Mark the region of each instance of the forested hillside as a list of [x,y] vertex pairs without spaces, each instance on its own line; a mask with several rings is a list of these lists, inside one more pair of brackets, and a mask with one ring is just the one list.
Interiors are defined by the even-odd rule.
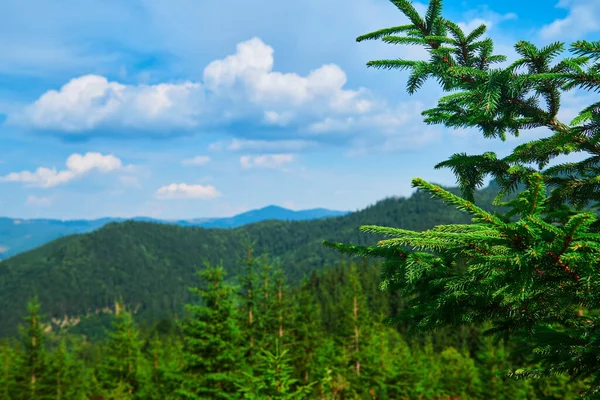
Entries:
[[403,307],[402,297],[378,290],[378,266],[364,262],[343,264],[312,275],[300,285],[285,285],[281,270],[262,257],[244,259],[240,286],[236,289],[223,281],[224,275],[220,267],[201,267],[200,276],[188,283],[194,296],[187,305],[186,316],[178,320],[166,319],[152,326],[140,327],[132,314],[133,308],[121,303],[103,340],[89,340],[68,329],[44,330],[47,320],[39,313],[38,302],[31,301],[18,340],[0,342],[0,397],[8,399],[130,399],[159,400],[188,398],[349,400],[354,399],[445,399],[560,400],[575,399],[581,384],[559,376],[541,380],[527,381],[498,376],[498,372],[511,366],[514,361],[506,346],[480,334],[480,330],[473,326],[441,331],[429,336],[406,334],[407,326],[390,327],[382,324],[381,319]]
[[[390,198],[347,216],[308,221],[266,221],[229,230],[182,227],[155,223],[133,221],[109,224],[95,232],[62,238],[29,252],[21,254],[0,263],[0,335],[12,334],[28,300],[35,294],[39,296],[44,311],[50,317],[60,318],[77,316],[112,306],[120,295],[127,304],[139,306],[139,316],[153,320],[178,311],[190,297],[186,288],[195,278],[195,272],[205,261],[217,263],[222,261],[230,276],[235,277],[239,272],[239,260],[243,257],[247,243],[253,240],[256,253],[268,253],[271,257],[278,258],[288,279],[293,283],[326,265],[334,265],[341,259],[338,253],[321,245],[323,240],[342,240],[347,243],[362,244],[374,243],[376,239],[359,232],[358,227],[365,224],[376,224],[422,230],[443,223],[463,223],[471,221],[467,215],[430,198],[429,194],[418,192],[407,198]],[[492,184],[478,193],[478,203],[489,210],[497,189]]]
[[233,228],[252,223],[269,220],[282,220],[287,221],[308,220],[345,215],[349,212],[321,209],[323,208],[296,211],[276,206],[268,206],[263,208],[249,211],[228,218],[199,218],[188,220],[162,220],[146,217],[136,217],[128,219],[118,218],[106,218],[91,220],[23,219],[0,217],[0,260],[8,258],[20,253],[30,250],[59,238],[74,234],[91,232],[112,222],[123,222],[127,220],[142,222],[148,222],[163,223],[181,226],[212,228]]

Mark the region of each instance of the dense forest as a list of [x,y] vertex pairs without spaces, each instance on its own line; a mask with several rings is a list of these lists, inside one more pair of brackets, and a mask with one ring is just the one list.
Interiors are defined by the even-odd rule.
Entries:
[[[466,34],[460,25],[442,17],[442,0],[431,0],[423,17],[409,0],[390,1],[410,20],[407,25],[386,28],[360,36],[357,40],[380,40],[389,44],[422,45],[430,55],[429,61],[394,59],[369,61],[369,67],[408,70],[407,93],[414,93],[431,77],[447,92],[434,108],[422,112],[425,123],[479,130],[486,138],[503,140],[531,128],[545,128],[550,135],[518,145],[505,158],[489,151],[475,156],[457,152],[435,168],[450,168],[460,187],[449,190],[416,177],[411,181],[417,192],[408,199],[389,198],[365,209],[342,217],[302,222],[267,221],[230,230],[190,228],[138,222],[112,223],[95,232],[63,238],[0,263],[0,399],[380,399],[600,399],[600,231],[598,181],[600,154],[600,102],[585,107],[572,121],[560,121],[561,94],[574,88],[600,91],[600,42],[578,41],[570,45],[574,57],[557,58],[566,48],[560,41],[541,48],[524,39],[513,46],[521,58],[504,68],[491,67],[508,59],[496,53],[483,24]],[[553,164],[556,157],[580,153],[583,157]],[[496,182],[481,190],[489,177]]]
[[497,374],[513,362],[505,343],[482,336],[476,327],[441,331],[429,336],[411,335],[406,326],[389,326],[382,323],[385,316],[393,314],[403,307],[403,298],[378,290],[379,266],[365,261],[341,264],[318,273],[314,272],[299,285],[287,285],[281,265],[263,257],[253,258],[248,250],[248,257],[241,263],[235,286],[227,282],[223,267],[206,265],[199,270],[199,279],[190,283],[191,302],[187,303],[185,315],[176,320],[165,319],[141,328],[134,317],[136,311],[119,301],[110,327],[100,339],[91,339],[67,329],[49,329],[37,299],[33,299],[21,324],[19,337],[0,343],[0,399],[230,399],[238,398],[259,399],[570,399],[576,398],[579,385],[562,377],[533,381],[512,380]]
[[[121,296],[126,303],[138,308],[140,319],[155,320],[180,313],[190,298],[187,288],[195,278],[195,271],[206,261],[215,264],[222,262],[230,276],[236,276],[240,270],[239,260],[243,255],[246,244],[253,241],[257,253],[265,253],[281,262],[289,283],[296,284],[313,272],[338,263],[341,257],[337,252],[322,245],[322,240],[342,240],[359,245],[375,243],[375,237],[361,234],[358,227],[364,224],[379,224],[423,230],[441,223],[467,223],[471,219],[463,213],[439,203],[423,192],[417,192],[408,198],[389,198],[360,211],[345,216],[307,221],[265,221],[233,229],[209,229],[133,221],[110,224],[94,232],[61,238],[39,248],[1,262],[0,273],[0,335],[14,334],[25,304],[33,293],[38,296],[44,313],[55,320],[84,319],[81,323],[96,324],[84,318],[114,307],[114,301]],[[484,208],[492,210],[492,200],[499,190],[493,183],[478,192],[478,201]]]

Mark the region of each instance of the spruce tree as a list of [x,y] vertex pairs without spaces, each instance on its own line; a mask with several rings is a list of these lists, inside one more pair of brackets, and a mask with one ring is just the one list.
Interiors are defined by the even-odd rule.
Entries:
[[257,340],[257,344],[262,348],[271,348],[274,344],[278,336],[279,321],[277,311],[277,291],[274,276],[274,267],[266,254],[263,254],[258,265],[259,281],[260,283],[257,288],[257,314],[258,323],[256,328]]
[[357,264],[352,263],[348,270],[348,284],[343,295],[341,306],[345,309],[344,318],[340,321],[341,325],[342,342],[346,347],[346,361],[349,368],[348,379],[351,384],[351,390],[358,396],[365,399],[373,395],[368,392],[375,392],[382,378],[380,367],[380,353],[381,349],[378,345],[373,329],[373,322],[368,311],[367,300],[360,281]]
[[319,399],[326,400],[335,400],[344,398],[349,395],[348,369],[345,361],[346,347],[338,344],[336,338],[330,336],[323,339],[316,351],[315,358],[315,374],[319,381],[317,388],[317,394]]
[[12,344],[8,341],[2,341],[0,344],[0,400],[11,400],[15,398],[15,389],[16,391],[15,382],[15,352]]
[[115,319],[109,332],[107,340],[102,350],[102,359],[98,373],[99,379],[106,393],[111,397],[134,399],[140,399],[144,383],[142,349],[143,342],[140,338],[140,332],[133,318],[133,314],[127,309],[121,300],[115,304]]
[[258,364],[253,375],[248,376],[247,382],[243,385],[240,385],[240,391],[247,399],[270,399],[274,400],[295,399],[305,398],[311,391],[312,384],[304,385],[295,385],[299,382],[293,375],[294,370],[287,355],[288,350],[282,350],[278,339],[275,339],[274,353],[262,348],[258,358]]
[[181,384],[182,352],[182,347],[179,341],[172,338],[161,338],[155,334],[150,341],[147,356],[149,360],[149,369],[148,378],[144,389],[143,398],[149,400],[159,400],[176,399],[175,393]]
[[418,372],[417,366],[410,347],[403,337],[394,329],[390,327],[381,330],[386,333],[385,337],[388,354],[382,355],[383,361],[382,369],[385,374],[383,381],[385,383],[386,397],[392,399],[397,398],[402,399],[406,398],[408,399],[417,397],[414,390],[417,384]]
[[15,368],[15,394],[14,398],[19,400],[40,399],[44,398],[52,393],[48,386],[48,365],[46,345],[47,337],[44,331],[45,327],[43,320],[44,316],[40,312],[40,304],[36,296],[27,303],[28,315],[24,319],[24,324],[19,327],[20,335],[20,340],[16,355]]
[[[441,226],[422,232],[372,226],[362,227],[363,231],[389,236],[374,247],[360,247],[327,243],[345,252],[385,258],[382,288],[400,291],[412,301],[408,309],[396,318],[408,320],[413,328],[429,330],[444,326],[491,323],[490,333],[510,338],[525,336],[539,360],[534,366],[510,370],[509,375],[520,378],[566,374],[576,378],[587,378],[589,383],[583,394],[587,396],[600,396],[600,336],[598,331],[600,300],[600,233],[597,215],[582,208],[597,205],[600,198],[597,180],[600,151],[600,102],[586,107],[569,124],[559,120],[561,93],[574,88],[591,91],[600,90],[600,42],[576,41],[570,49],[574,56],[555,61],[564,49],[564,44],[559,42],[540,48],[527,41],[519,41],[514,47],[521,58],[506,67],[491,67],[507,58],[493,53],[493,40],[483,37],[487,28],[483,25],[465,33],[457,24],[442,17],[442,0],[431,0],[423,19],[408,0],[392,0],[393,4],[410,19],[410,24],[384,29],[361,36],[357,40],[379,40],[393,44],[414,44],[424,46],[430,54],[429,61],[395,60],[370,61],[367,65],[378,68],[411,70],[406,91],[412,94],[429,78],[435,78],[449,94],[439,100],[437,107],[424,111],[425,122],[453,128],[477,128],[488,138],[505,140],[507,134],[518,135],[522,129],[546,128],[549,136],[517,146],[509,156],[501,158],[489,151],[480,155],[456,154],[435,168],[451,168],[457,177],[462,193],[460,197],[421,179],[413,179],[413,186],[473,216],[473,224]],[[493,215],[474,204],[474,190],[483,185],[485,176],[492,176],[502,189],[494,204],[509,208],[507,213]],[[558,156],[577,153],[583,155],[584,161],[548,165]],[[517,197],[503,202],[504,196],[516,192]]]
[[184,351],[184,359],[185,363],[183,387],[178,391],[182,397],[192,399],[235,399],[236,385],[241,368],[241,359],[239,337],[240,332],[237,323],[234,302],[235,289],[224,282],[224,269],[220,266],[216,268],[206,263],[206,268],[198,274],[205,287],[193,287],[189,289],[201,299],[202,305],[190,304],[186,305],[191,316],[182,323],[185,344]]
[[440,385],[443,389],[444,393],[452,397],[468,399],[478,399],[482,397],[484,387],[477,367],[473,359],[467,354],[463,353],[452,347],[448,347],[439,355],[442,373],[440,379]]
[[274,316],[276,320],[276,335],[280,344],[284,344],[284,334],[287,330],[284,315],[288,315],[290,310],[288,294],[289,296],[288,288],[286,284],[283,269],[281,263],[278,262],[275,267],[274,272],[274,278],[276,299],[274,299],[275,306],[274,307]]
[[74,346],[70,346],[66,337],[62,336],[53,352],[49,355],[48,377],[49,395],[45,398],[56,400],[87,399],[85,386],[86,372],[85,367],[82,362],[78,359],[77,348]]
[[245,345],[247,349],[245,356],[246,359],[252,359],[255,353],[256,335],[257,326],[256,321],[257,316],[256,303],[256,261],[252,255],[252,244],[247,245],[247,256],[244,262],[244,273],[239,278],[241,285],[239,294],[242,312],[240,314],[240,322],[241,332],[244,337]]
[[290,347],[290,353],[295,365],[297,376],[300,376],[303,383],[307,384],[313,378],[312,374],[316,367],[316,350],[323,337],[324,333],[321,326],[321,317],[319,308],[314,295],[310,290],[307,281],[294,293],[290,320],[291,320],[290,338],[289,340],[292,344]]

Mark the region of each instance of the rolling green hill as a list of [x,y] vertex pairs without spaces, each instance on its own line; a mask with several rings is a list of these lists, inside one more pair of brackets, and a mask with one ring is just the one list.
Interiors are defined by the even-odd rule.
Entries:
[[[105,218],[93,220],[66,220],[44,219],[21,219],[0,217],[0,260],[14,256],[22,252],[27,251],[59,238],[74,234],[91,232],[111,222],[123,222],[127,219],[119,218]],[[308,220],[345,215],[349,212],[330,210],[321,208],[295,211],[276,206],[268,206],[263,208],[249,211],[228,218],[202,218],[187,220],[166,221],[143,217],[135,217],[130,219],[135,221],[165,223],[182,226],[197,226],[207,228],[233,228],[252,223],[268,220]]]
[[[443,223],[464,223],[470,220],[468,216],[433,199],[426,193],[418,192],[408,198],[389,198],[349,215],[309,221],[266,221],[231,229],[209,229],[133,221],[109,224],[94,232],[63,237],[36,249],[0,262],[0,336],[13,333],[30,297],[37,293],[47,316],[58,318],[77,316],[112,306],[117,296],[123,296],[125,303],[139,305],[139,317],[156,319],[180,310],[183,303],[189,299],[187,288],[196,279],[194,271],[206,261],[217,263],[221,261],[233,277],[238,272],[245,253],[245,243],[255,239],[255,254],[266,253],[281,260],[290,280],[296,281],[316,270],[335,264],[340,260],[339,254],[323,246],[321,241],[330,240],[358,244],[376,243],[377,238],[359,232],[359,225],[372,224],[422,230]],[[496,192],[496,187],[489,187],[478,192],[477,203],[487,209],[491,209],[491,202]]]

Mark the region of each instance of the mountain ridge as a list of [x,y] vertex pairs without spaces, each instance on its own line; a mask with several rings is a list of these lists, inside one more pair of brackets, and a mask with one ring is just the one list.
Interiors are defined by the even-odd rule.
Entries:
[[251,210],[230,217],[208,218],[198,218],[169,220],[140,216],[128,218],[110,217],[105,217],[87,220],[83,219],[64,220],[56,219],[38,218],[28,219],[20,218],[0,217],[0,260],[9,258],[15,255],[42,245],[58,238],[74,234],[91,232],[102,227],[111,222],[139,221],[163,223],[185,226],[198,226],[208,228],[233,228],[247,224],[271,219],[282,220],[304,220],[333,217],[348,214],[348,211],[341,211],[319,208],[304,210],[291,210],[280,206],[270,205],[259,209]]
[[[42,311],[52,318],[74,317],[94,310],[112,306],[115,300],[120,297],[128,304],[140,305],[140,318],[154,321],[180,312],[183,304],[190,300],[187,288],[197,280],[196,271],[205,262],[216,264],[222,263],[233,280],[241,271],[247,243],[254,242],[255,254],[268,254],[281,263],[290,282],[297,282],[324,268],[336,265],[341,259],[339,253],[322,245],[323,240],[335,241],[360,245],[372,245],[382,238],[359,232],[360,225],[377,225],[401,227],[405,229],[422,230],[445,223],[470,223],[470,216],[431,198],[428,193],[418,191],[408,198],[387,198],[363,209],[343,216],[311,220],[291,221],[267,220],[229,229],[210,229],[136,221],[114,222],[92,232],[62,237],[35,249],[0,262],[0,336],[14,333],[14,328],[24,313],[27,300],[36,294],[42,305]],[[477,193],[477,204],[493,212],[492,199],[498,191],[483,189]]]

